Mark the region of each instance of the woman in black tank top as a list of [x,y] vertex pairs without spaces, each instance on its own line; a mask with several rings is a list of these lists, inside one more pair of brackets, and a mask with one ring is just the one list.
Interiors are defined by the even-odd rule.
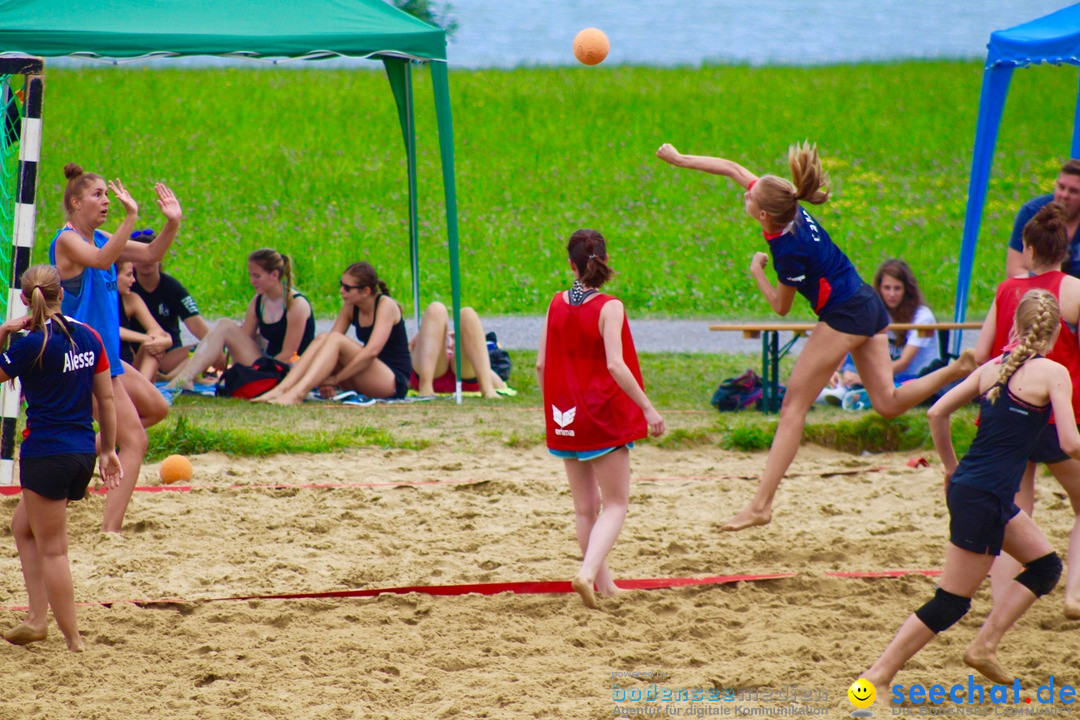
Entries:
[[[349,265],[340,280],[340,293],[343,303],[331,331],[318,336],[294,366],[283,382],[255,400],[285,405],[301,403],[311,389],[318,388],[323,397],[332,397],[338,390],[348,390],[373,398],[403,398],[407,392],[411,366],[407,337],[401,307],[389,295],[386,285],[378,278],[374,268],[365,261]],[[345,334],[351,325],[358,339],[348,338]]]
[[248,274],[257,295],[249,302],[242,325],[228,318],[220,319],[202,340],[191,358],[177,370],[168,387],[190,388],[196,376],[217,362],[227,349],[235,363],[250,365],[264,355],[288,364],[309,346],[314,338],[315,325],[311,306],[305,297],[293,288],[291,261],[288,257],[270,249],[259,249],[250,254],[248,260]]
[[[944,465],[948,509],[950,513],[950,538],[936,596],[909,616],[882,655],[861,677],[883,691],[906,662],[938,634],[963,618],[1001,548],[1025,566],[999,598],[963,656],[963,662],[996,683],[1011,685],[1016,675],[1006,671],[996,656],[1001,637],[1039,597],[1051,591],[1060,578],[1063,563],[1029,515],[1012,503],[1028,457],[1052,409],[1057,424],[1061,448],[1071,456],[1080,459],[1080,435],[1075,426],[1070,375],[1063,366],[1040,355],[1053,345],[1059,331],[1059,307],[1053,295],[1045,290],[1031,290],[1022,299],[1015,314],[1014,331],[1020,340],[1010,353],[984,365],[940,399],[928,413],[934,443]],[[950,414],[982,394],[979,431],[967,455],[958,464],[950,436]]]

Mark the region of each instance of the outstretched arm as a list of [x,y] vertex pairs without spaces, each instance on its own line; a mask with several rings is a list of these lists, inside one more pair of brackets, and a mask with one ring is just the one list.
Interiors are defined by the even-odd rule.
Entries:
[[671,144],[665,143],[657,151],[657,157],[675,166],[728,177],[747,190],[751,184],[758,179],[757,176],[738,163],[721,158],[706,156],[682,155]]

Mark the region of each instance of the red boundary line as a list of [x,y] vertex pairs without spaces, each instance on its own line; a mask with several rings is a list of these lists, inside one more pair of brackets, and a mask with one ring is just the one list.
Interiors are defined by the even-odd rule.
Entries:
[[[469,479],[465,480],[394,481],[361,483],[253,484],[237,484],[222,486],[211,485],[205,486],[179,485],[144,485],[134,487],[135,492],[157,493],[168,492],[190,492],[204,490],[278,490],[305,489],[336,489],[390,487],[430,486],[445,485],[449,486],[477,484],[494,481],[488,480]],[[723,480],[758,480],[758,475],[715,475],[713,476],[686,476],[644,477],[634,478],[634,482],[669,482]],[[812,474],[827,477],[842,475],[850,475],[866,472],[881,472],[887,469],[883,467],[873,467],[860,469],[840,470]],[[9,496],[18,495],[22,487],[15,485],[0,487],[0,495]],[[106,490],[101,486],[88,488],[87,492],[95,494],[106,494]],[[807,476],[811,473],[793,473],[787,477]]]
[[[76,604],[82,606],[108,606],[128,603],[141,606],[159,604],[185,604],[195,602],[212,602],[260,600],[305,599],[372,597],[384,594],[403,594],[416,593],[437,596],[458,596],[468,594],[492,595],[507,592],[518,594],[560,594],[573,592],[569,581],[519,581],[513,582],[453,585],[410,586],[383,588],[224,597],[194,600],[184,599],[140,600],[84,602]],[[775,573],[771,574],[634,579],[617,581],[617,585],[623,589],[654,589],[742,582],[754,582],[794,577],[797,573]],[[0,610],[11,611],[27,610],[27,606],[0,606]]]
[[[236,601],[347,598],[372,597],[384,594],[403,594],[416,593],[434,596],[458,596],[468,594],[493,595],[506,592],[517,594],[565,594],[573,591],[568,581],[520,581],[512,582],[453,585],[414,586],[280,594],[269,594],[197,599],[170,598],[155,600],[102,601],[76,603],[82,607],[97,606],[111,607],[116,604],[133,604],[141,607],[157,605]],[[749,574],[722,576],[629,579],[615,582],[620,588],[629,590],[640,589],[644,590],[748,582],[756,582],[797,577],[798,573]],[[824,577],[850,579],[896,578],[912,574],[934,577],[940,575],[940,570],[913,569],[858,572],[827,572]],[[28,606],[0,606],[0,611],[26,611]]]

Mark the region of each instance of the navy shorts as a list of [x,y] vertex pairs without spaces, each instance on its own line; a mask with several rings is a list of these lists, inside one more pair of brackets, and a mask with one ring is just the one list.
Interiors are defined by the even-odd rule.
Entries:
[[824,322],[833,329],[846,334],[871,337],[883,331],[890,322],[886,307],[877,292],[869,285],[864,282],[851,298],[819,314],[819,320]]
[[22,488],[30,490],[43,497],[54,500],[81,500],[85,496],[87,488],[93,474],[97,457],[93,454],[72,453],[39,457],[20,458],[20,484]]
[[1048,424],[1039,434],[1036,446],[1028,457],[1029,461],[1034,463],[1053,464],[1067,461],[1071,457],[1061,449],[1056,424]]
[[1006,525],[1019,512],[1019,508],[1011,500],[1005,504],[998,496],[967,485],[950,483],[947,493],[947,504],[950,514],[950,542],[959,548],[978,554],[1000,555]]

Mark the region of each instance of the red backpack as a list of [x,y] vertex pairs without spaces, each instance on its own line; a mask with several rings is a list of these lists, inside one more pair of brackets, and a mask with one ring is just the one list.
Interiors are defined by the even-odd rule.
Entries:
[[216,395],[222,397],[235,397],[249,399],[259,396],[279,384],[288,373],[290,366],[273,358],[260,357],[250,366],[236,363],[226,370],[216,384]]

